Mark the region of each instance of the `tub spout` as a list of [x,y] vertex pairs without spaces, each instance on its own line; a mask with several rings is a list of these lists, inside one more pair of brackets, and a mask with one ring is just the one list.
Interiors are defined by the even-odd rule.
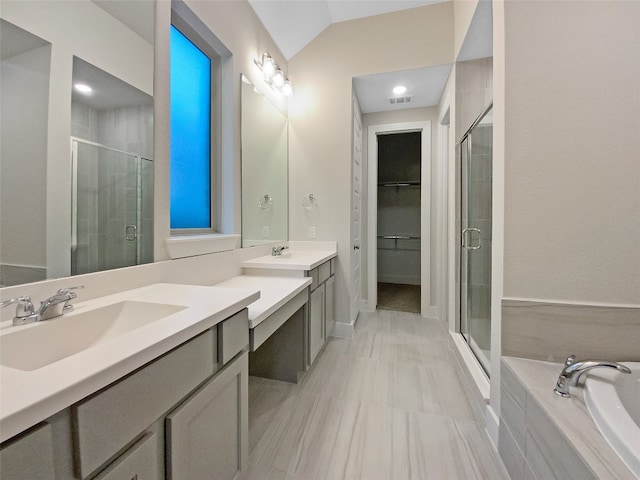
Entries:
[[579,380],[582,374],[594,368],[604,367],[615,369],[623,373],[630,374],[631,370],[624,365],[614,362],[588,361],[575,361],[575,355],[570,355],[565,362],[565,366],[559,376],[554,392],[558,395],[565,398],[570,397],[569,387],[577,386]]

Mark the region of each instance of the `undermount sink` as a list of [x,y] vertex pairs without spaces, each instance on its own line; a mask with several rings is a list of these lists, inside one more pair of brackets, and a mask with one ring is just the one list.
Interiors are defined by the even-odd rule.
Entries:
[[76,312],[50,320],[43,321],[15,331],[9,331],[0,337],[0,365],[24,371],[33,371],[132,331],[185,309],[185,306],[134,301],[123,301],[114,304],[82,312]]

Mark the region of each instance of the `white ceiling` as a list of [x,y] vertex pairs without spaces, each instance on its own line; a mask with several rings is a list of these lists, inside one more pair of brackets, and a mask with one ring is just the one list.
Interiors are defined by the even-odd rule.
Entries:
[[250,5],[256,13],[287,60],[291,58],[331,24],[376,15],[443,2],[448,0],[249,0]]
[[73,63],[73,84],[82,83],[91,86],[94,91],[89,95],[84,95],[79,93],[73,88],[71,97],[75,100],[98,110],[130,106],[153,105],[153,98],[149,95],[141,91],[118,78],[74,56]]
[[[353,84],[363,113],[369,113],[410,108],[433,106],[438,104],[451,69],[451,64],[438,66],[377,74],[353,78]],[[399,96],[392,93],[392,89],[398,85],[406,86],[407,90],[401,97],[412,96],[411,103],[391,104],[388,99]]]
[[[291,58],[302,49],[331,24],[376,15],[443,2],[448,0],[248,0],[254,10],[287,60]],[[433,106],[438,104],[450,73],[452,64],[395,72],[382,72],[378,74],[354,78],[353,83],[363,113]],[[458,56],[458,61],[487,57],[492,55],[492,14],[490,1],[479,1],[471,25]],[[391,91],[395,85],[404,85],[408,90],[401,96],[412,96],[411,103],[391,104],[388,99],[396,96]]]

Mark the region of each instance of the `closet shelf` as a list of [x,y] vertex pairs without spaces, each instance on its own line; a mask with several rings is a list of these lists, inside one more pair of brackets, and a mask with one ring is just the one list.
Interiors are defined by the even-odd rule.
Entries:
[[378,235],[377,238],[380,239],[402,240],[406,240],[421,239],[421,237],[420,236],[400,235]]
[[422,182],[418,181],[396,181],[394,182],[380,182],[379,181],[378,186],[385,187],[405,187],[420,186]]

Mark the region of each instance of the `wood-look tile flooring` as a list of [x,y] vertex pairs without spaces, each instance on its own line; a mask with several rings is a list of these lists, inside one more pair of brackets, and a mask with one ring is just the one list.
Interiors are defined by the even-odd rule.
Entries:
[[410,480],[486,479],[497,480],[509,478],[481,423],[476,420],[464,392],[454,359],[447,346],[447,337],[438,321],[422,318],[416,314],[385,311],[360,315],[354,340],[331,338],[301,384],[295,385],[253,377],[249,381],[249,467],[241,476],[241,480]]

